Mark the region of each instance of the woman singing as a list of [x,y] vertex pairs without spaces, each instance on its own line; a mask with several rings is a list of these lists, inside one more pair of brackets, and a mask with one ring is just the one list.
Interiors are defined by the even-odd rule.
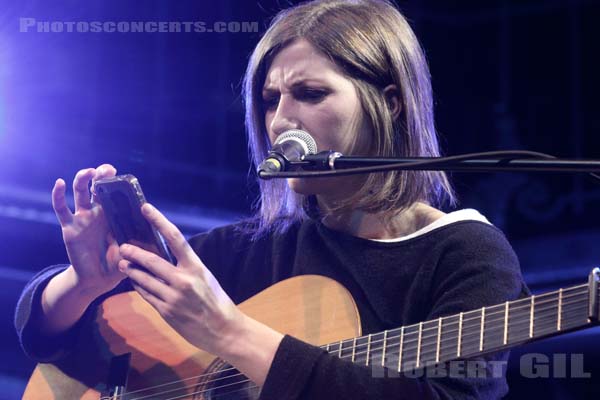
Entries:
[[[111,291],[121,291],[129,283],[186,341],[227,361],[260,387],[263,399],[494,399],[504,396],[508,389],[504,376],[493,373],[490,362],[507,360],[507,352],[481,357],[483,373],[439,377],[375,376],[371,367],[356,364],[293,337],[282,334],[246,315],[235,305],[281,280],[298,275],[316,274],[335,279],[351,292],[360,314],[363,333],[368,334],[512,300],[527,293],[515,254],[502,233],[475,210],[465,209],[446,213],[438,209],[443,203],[454,204],[453,190],[444,172],[400,171],[343,177],[260,181],[260,200],[254,218],[197,235],[188,241],[158,210],[148,204],[141,209],[148,221],[162,233],[179,264],[175,266],[134,245],[119,245],[111,238],[102,210],[89,191],[90,182],[116,175],[115,167],[108,165],[78,171],[73,183],[75,211],[69,209],[65,199],[66,183],[58,179],[51,195],[61,227],[70,265],[51,266],[37,275],[25,289],[17,309],[16,324],[25,352],[38,361],[51,362],[67,354],[75,336],[82,333],[100,297]],[[439,156],[439,149],[434,126],[432,92],[428,67],[422,50],[407,21],[394,6],[384,0],[312,1],[280,12],[252,53],[244,80],[247,134],[253,163],[257,167],[279,135],[293,128],[309,132],[321,150],[330,149],[349,155],[400,157]]]

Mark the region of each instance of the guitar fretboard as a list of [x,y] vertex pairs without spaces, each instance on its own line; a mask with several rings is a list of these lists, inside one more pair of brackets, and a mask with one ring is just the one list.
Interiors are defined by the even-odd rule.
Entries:
[[344,359],[367,366],[380,366],[399,372],[409,371],[459,358],[467,358],[512,347],[525,342],[584,327],[593,323],[589,318],[589,291],[587,283],[547,293],[431,320],[329,344],[322,347],[330,353]]

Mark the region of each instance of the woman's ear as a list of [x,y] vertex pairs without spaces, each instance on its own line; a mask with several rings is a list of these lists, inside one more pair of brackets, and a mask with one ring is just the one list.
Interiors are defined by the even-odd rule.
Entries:
[[393,117],[394,121],[398,118],[402,110],[402,104],[400,100],[400,93],[396,85],[390,84],[383,89],[384,98],[385,98],[387,106],[388,106]]

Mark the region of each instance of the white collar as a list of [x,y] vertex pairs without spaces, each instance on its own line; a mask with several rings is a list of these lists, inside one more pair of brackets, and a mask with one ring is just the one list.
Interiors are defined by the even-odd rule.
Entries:
[[469,221],[467,220],[477,221],[492,225],[489,220],[475,209],[462,209],[444,215],[428,225],[408,235],[390,239],[368,239],[373,241],[389,243],[404,241],[415,238],[443,226],[462,221]]

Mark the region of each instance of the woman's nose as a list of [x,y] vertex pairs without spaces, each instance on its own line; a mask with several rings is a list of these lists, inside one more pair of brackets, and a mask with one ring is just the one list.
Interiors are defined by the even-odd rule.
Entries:
[[273,118],[270,123],[270,127],[269,131],[277,137],[284,132],[291,129],[300,129],[302,128],[296,105],[293,99],[283,95],[280,99],[274,114]]

